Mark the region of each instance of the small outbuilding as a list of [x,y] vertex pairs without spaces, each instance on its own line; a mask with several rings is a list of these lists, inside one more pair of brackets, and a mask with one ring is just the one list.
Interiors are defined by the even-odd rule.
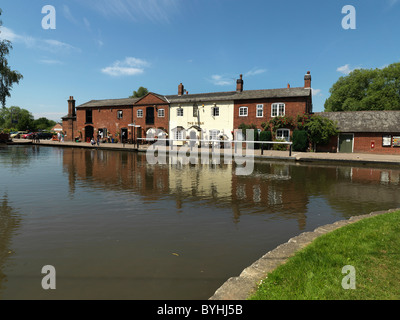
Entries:
[[351,112],[321,112],[316,114],[327,118],[337,123],[340,132],[337,137],[332,137],[330,143],[324,146],[318,146],[317,151],[349,153],[363,153],[400,154],[400,111],[355,111]]

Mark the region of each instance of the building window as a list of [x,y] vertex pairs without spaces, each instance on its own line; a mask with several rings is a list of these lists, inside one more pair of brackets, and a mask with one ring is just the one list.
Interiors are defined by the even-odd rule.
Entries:
[[193,105],[193,117],[198,117],[198,106],[197,105]]
[[158,109],[158,117],[165,117],[165,110],[163,109]]
[[219,116],[219,107],[214,106],[213,108],[212,106],[212,116],[214,117]]
[[219,133],[220,131],[215,129],[214,130],[210,130],[209,133],[210,140],[218,140]]
[[285,104],[283,103],[273,103],[271,109],[271,117],[282,116],[286,115],[285,114]]
[[261,118],[259,117],[263,117],[263,104],[258,104],[257,107],[256,113],[256,117]]
[[177,111],[177,115],[178,117],[182,117],[183,115],[183,108],[178,108]]
[[278,129],[276,133],[276,138],[282,140],[286,140],[288,143],[290,140],[290,130],[288,129]]
[[246,107],[240,107],[239,110],[239,116],[246,116],[247,118],[248,112],[248,108]]
[[137,118],[143,118],[143,110],[142,109],[138,109],[137,112]]
[[86,123],[93,123],[92,114],[92,110],[86,110]]
[[183,138],[183,130],[176,130],[174,134],[174,138],[177,140],[182,140]]
[[122,110],[118,110],[117,113],[117,119],[122,119],[123,117],[123,111]]

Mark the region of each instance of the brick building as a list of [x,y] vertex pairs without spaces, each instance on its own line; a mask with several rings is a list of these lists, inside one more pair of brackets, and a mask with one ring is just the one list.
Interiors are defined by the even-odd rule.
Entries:
[[[244,81],[241,74],[237,82],[235,91],[188,94],[181,82],[178,87],[177,95],[170,95],[166,96],[151,92],[141,98],[93,100],[75,107],[75,101],[72,96],[68,101],[68,114],[63,119],[63,127],[66,134],[65,141],[71,141],[78,138],[82,141],[88,141],[99,134],[104,138],[110,137],[114,139],[130,141],[146,137],[150,133],[155,133],[158,128],[174,139],[184,139],[188,136],[204,139],[215,139],[223,136],[228,139],[233,139],[233,131],[238,128],[240,124],[254,124],[260,130],[262,123],[268,123],[270,119],[279,116],[295,116],[312,111],[311,76],[309,71],[304,78],[304,86],[295,88],[289,87],[281,89],[253,90],[244,90]],[[291,128],[281,128],[279,134],[290,141]]]
[[[291,88],[288,83],[287,88],[279,89],[253,90],[243,91],[243,80],[241,76],[237,83],[237,93],[234,98],[234,127],[237,128],[242,124],[249,125],[254,125],[260,130],[263,123],[268,123],[273,118],[281,116],[291,117],[295,120],[297,115],[301,115],[305,113],[312,113],[312,101],[311,78],[310,71],[304,76],[304,86]],[[278,137],[290,141],[291,132],[293,128],[282,128],[272,134]]]
[[314,114],[325,117],[337,123],[340,133],[337,137],[332,137],[328,145],[324,146],[318,146],[318,151],[349,153],[365,153],[400,154],[400,111],[356,111],[352,112],[323,112]]

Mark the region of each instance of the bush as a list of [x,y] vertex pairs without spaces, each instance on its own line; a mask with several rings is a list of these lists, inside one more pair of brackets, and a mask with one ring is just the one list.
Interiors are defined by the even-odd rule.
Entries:
[[[288,147],[288,145],[286,144],[273,144],[273,150],[280,151],[287,151]],[[278,139],[274,140],[274,142],[287,142],[286,140],[282,139]]]
[[293,133],[293,143],[292,148],[293,146],[293,151],[297,151],[304,152],[307,150],[309,142],[308,141],[308,136],[306,131],[304,130],[294,130]]
[[[259,140],[262,141],[272,141],[272,132],[270,131],[262,131],[259,136]],[[262,144],[264,150],[270,150],[271,145],[269,144]]]

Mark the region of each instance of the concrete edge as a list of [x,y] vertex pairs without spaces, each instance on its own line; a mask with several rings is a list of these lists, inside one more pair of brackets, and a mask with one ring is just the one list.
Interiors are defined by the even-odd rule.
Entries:
[[309,245],[318,237],[345,226],[359,221],[365,218],[371,217],[400,210],[400,208],[383,211],[372,212],[366,215],[354,216],[346,220],[341,220],[327,225],[321,226],[310,232],[305,232],[288,240],[288,242],[280,245],[267,253],[248,267],[243,270],[239,276],[230,278],[220,287],[215,291],[214,295],[209,298],[209,300],[246,300],[249,296],[255,292],[260,281],[266,278],[268,274],[284,263],[297,252]]

